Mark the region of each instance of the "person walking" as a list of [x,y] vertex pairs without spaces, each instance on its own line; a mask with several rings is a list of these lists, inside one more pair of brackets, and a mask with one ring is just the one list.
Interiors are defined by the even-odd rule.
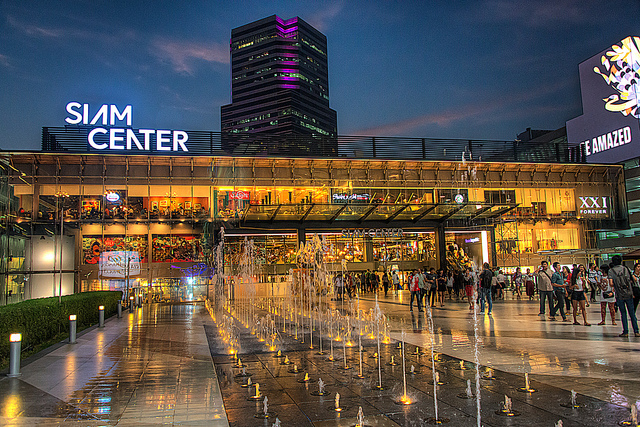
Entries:
[[382,278],[382,282],[384,290],[385,297],[386,297],[388,292],[389,286],[389,278],[387,273],[386,270],[383,274]]
[[554,294],[556,299],[556,303],[551,312],[549,320],[556,321],[555,316],[558,310],[559,310],[564,323],[568,321],[568,320],[565,314],[564,309],[565,303],[564,299],[566,284],[565,286],[564,280],[560,266],[560,262],[554,262],[553,265],[554,272],[551,279]]
[[399,294],[398,293],[400,283],[400,279],[398,274],[396,270],[393,270],[392,273],[392,282],[394,290],[395,295]]
[[506,278],[502,270],[498,270],[498,272],[496,276],[497,284],[497,298],[500,299],[504,299],[506,292]]
[[517,297],[517,299],[520,299],[522,295],[521,292],[521,285],[522,285],[525,278],[521,271],[521,267],[517,267],[515,273],[514,273],[512,278],[514,285],[514,293]]
[[435,307],[435,300],[437,297],[437,278],[435,268],[431,267],[428,274],[425,275],[426,279],[426,285],[428,293],[425,298],[425,305],[429,305],[431,307]]
[[473,311],[473,305],[475,301],[472,302],[474,295],[475,279],[473,275],[471,267],[467,267],[464,276],[464,286],[465,292],[469,305],[469,309]]
[[440,303],[440,307],[444,307],[445,295],[447,288],[447,277],[442,269],[440,269],[439,271],[438,269],[437,284],[437,288],[439,301]]
[[586,271],[584,265],[580,264],[574,271],[571,278],[573,314],[574,325],[581,325],[577,320],[577,312],[578,306],[580,306],[585,326],[592,326],[587,322],[586,305],[586,286],[588,285],[587,280]]
[[589,263],[589,269],[587,275],[589,288],[584,290],[587,294],[589,290],[591,291],[590,302],[596,302],[596,293],[599,286],[598,286],[602,279],[602,274],[598,269],[595,263]]
[[488,263],[485,262],[483,265],[483,270],[481,274],[479,279],[480,283],[480,298],[481,308],[480,313],[484,313],[485,303],[485,299],[487,300],[488,308],[488,314],[490,315],[492,311],[492,302],[491,287],[493,276],[493,274]]
[[572,292],[571,287],[571,272],[567,266],[562,267],[562,273],[563,279],[565,286],[565,298],[566,312],[570,314],[572,308],[571,303],[571,296]]
[[446,288],[449,298],[450,302],[452,299],[452,297],[454,285],[454,274],[451,270],[447,273],[447,277]]
[[545,299],[548,299],[548,303],[550,315],[553,311],[553,286],[551,280],[551,274],[549,270],[549,266],[547,261],[543,260],[537,273],[536,273],[540,298],[540,310],[539,315],[545,316],[545,306],[544,308]]
[[633,275],[634,279],[633,295],[634,295],[633,300],[634,312],[636,312],[638,305],[640,301],[640,263],[636,263],[634,266]]
[[618,336],[623,337],[627,337],[629,332],[627,318],[628,314],[636,337],[640,337],[635,311],[633,309],[633,278],[631,272],[627,267],[622,265],[622,258],[619,254],[612,257],[612,264],[608,272],[608,276],[609,282],[614,288],[616,303],[620,311],[621,319],[623,328],[623,332]]
[[535,277],[531,272],[530,268],[527,268],[524,280],[525,282],[525,290],[526,294],[529,298],[530,301],[533,300],[535,292]]
[[601,313],[601,322],[597,325],[605,325],[606,321],[606,316],[607,306],[609,309],[612,325],[617,325],[615,311],[615,294],[613,286],[610,283],[608,277],[609,266],[603,265],[601,268],[602,274],[602,278],[598,285],[601,291],[600,297]]
[[420,293],[421,293],[419,286],[418,271],[415,269],[409,279],[409,287],[411,295],[410,302],[410,312],[413,312],[413,307],[414,297],[417,301],[418,312],[423,312],[421,301],[421,297]]
[[427,295],[427,291],[428,285],[426,279],[426,277],[422,269],[418,269],[417,272],[418,281],[420,294],[419,293],[419,297],[423,305],[423,306],[428,303],[427,301],[428,297],[425,295]]

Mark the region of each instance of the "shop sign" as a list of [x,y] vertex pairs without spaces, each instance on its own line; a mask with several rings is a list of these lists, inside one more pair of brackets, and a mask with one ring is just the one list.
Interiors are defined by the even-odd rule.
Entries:
[[336,193],[332,195],[332,199],[334,203],[342,203],[351,201],[360,202],[369,202],[370,198],[371,198],[370,194],[366,193],[358,193],[350,194]]
[[108,251],[100,253],[99,266],[99,274],[101,277],[120,278],[125,278],[128,276],[135,276],[140,274],[140,259],[138,251]]
[[120,201],[120,196],[118,193],[114,192],[107,192],[105,196],[106,200],[112,203],[116,203]]
[[403,238],[403,229],[399,228],[385,228],[383,229],[342,229],[342,237],[351,238],[365,237],[386,238]]
[[582,197],[582,196],[578,198],[580,203],[579,210],[579,215],[609,215],[608,197],[604,196],[592,197],[588,196]]
[[465,239],[465,243],[478,243],[480,242],[480,238],[478,237],[475,237],[471,238]]
[[[69,115],[65,118],[65,122],[72,125],[99,126],[90,130],[87,137],[87,141],[90,150],[126,152],[148,151],[165,152],[177,152],[181,151],[188,152],[186,144],[188,140],[187,132],[179,130],[132,129],[132,105],[127,105],[121,110],[114,104],[104,104],[92,116],[90,113],[89,104],[81,104],[77,102],[69,102],[66,106],[66,110]],[[125,123],[128,128],[110,127]]]
[[240,190],[238,191],[231,191],[228,193],[229,199],[234,200],[250,200],[250,192],[246,191],[242,191]]

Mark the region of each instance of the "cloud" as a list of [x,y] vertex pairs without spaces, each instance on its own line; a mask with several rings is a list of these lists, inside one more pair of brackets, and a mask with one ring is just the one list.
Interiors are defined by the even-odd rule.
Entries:
[[593,19],[592,6],[596,6],[598,2],[587,0],[533,0],[516,2],[511,0],[486,0],[482,6],[482,16],[489,21],[506,21],[513,22],[530,27],[543,27],[565,23],[581,23],[588,22]]
[[546,85],[537,91],[531,90],[519,94],[513,93],[500,97],[496,97],[443,111],[430,113],[353,132],[356,135],[370,136],[383,135],[395,136],[406,135],[414,131],[429,125],[437,125],[443,127],[447,127],[459,122],[472,119],[484,121],[489,117],[502,118],[503,114],[491,116],[498,111],[507,110],[507,114],[512,115],[516,112],[529,115],[535,111],[539,113],[538,108],[532,109],[528,107],[521,107],[528,102],[555,93],[569,86],[571,81],[560,81],[555,84]]
[[340,14],[344,6],[343,1],[339,1],[331,4],[312,14],[307,18],[304,19],[311,25],[323,33],[326,30],[331,20]]
[[179,73],[192,75],[194,74],[193,59],[202,60],[211,63],[229,64],[230,59],[229,46],[225,44],[215,43],[199,43],[188,41],[179,41],[163,39],[157,39],[152,42],[151,46],[152,54],[163,61],[167,61],[171,64],[175,71]]
[[0,65],[5,66],[3,67],[11,68],[11,64],[8,56],[1,54],[0,55]]
[[7,23],[18,30],[28,35],[33,36],[49,38],[59,38],[64,34],[64,30],[53,28],[49,28],[30,24],[17,20],[11,16],[7,16]]

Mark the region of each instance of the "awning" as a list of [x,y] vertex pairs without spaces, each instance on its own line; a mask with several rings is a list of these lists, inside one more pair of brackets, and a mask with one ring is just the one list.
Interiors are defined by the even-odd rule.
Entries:
[[329,223],[344,221],[354,221],[362,223],[369,221],[408,221],[417,222],[422,220],[429,221],[443,222],[449,219],[485,220],[501,216],[516,208],[517,204],[488,203],[354,203],[349,202],[340,204],[318,203],[280,204],[265,205],[261,204],[250,204],[244,210],[241,217],[243,221],[265,221],[270,222],[293,221],[302,223],[306,221],[325,221]]

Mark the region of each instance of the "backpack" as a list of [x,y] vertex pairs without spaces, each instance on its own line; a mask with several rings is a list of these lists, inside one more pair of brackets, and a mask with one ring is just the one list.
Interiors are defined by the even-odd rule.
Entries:
[[614,287],[616,291],[616,295],[618,299],[624,300],[628,299],[633,298],[633,279],[630,272],[628,268],[623,266],[620,266],[623,270],[622,274],[620,274],[616,271],[615,267],[611,268],[610,272],[612,272],[615,278],[614,281]]
[[484,270],[481,274],[481,284],[482,288],[490,289],[493,276],[492,272],[489,270]]

